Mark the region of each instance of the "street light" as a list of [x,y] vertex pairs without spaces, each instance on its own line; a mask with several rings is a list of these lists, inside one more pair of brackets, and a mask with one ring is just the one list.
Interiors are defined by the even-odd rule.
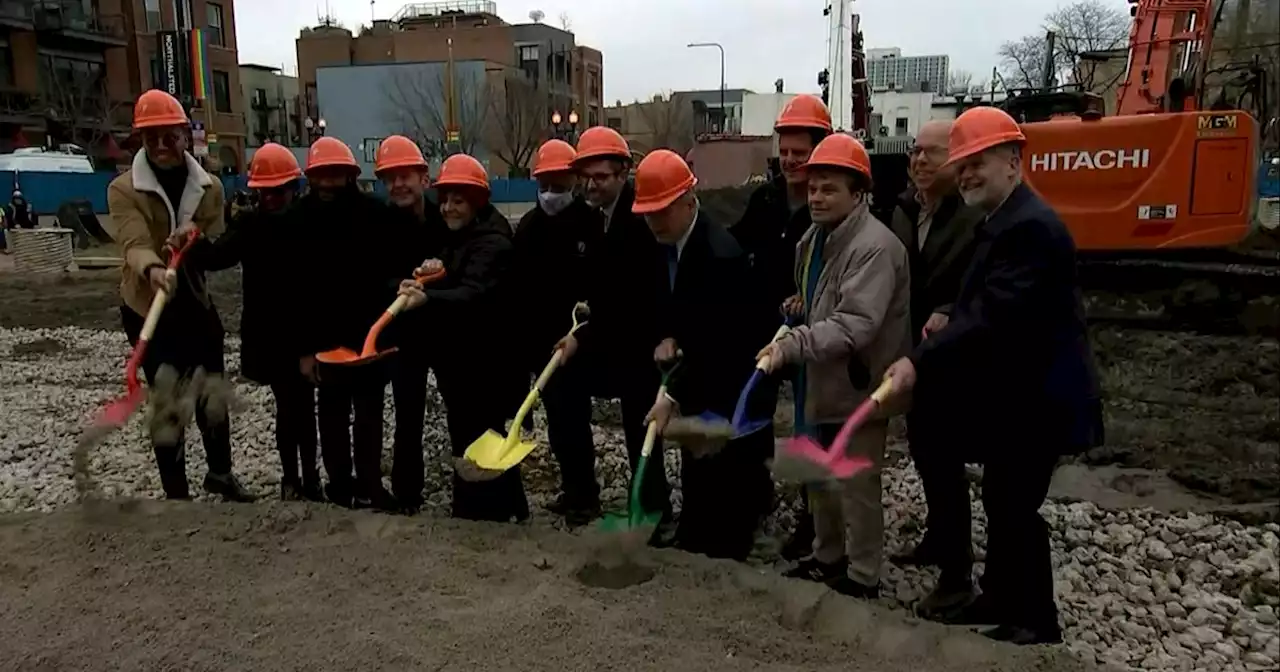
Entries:
[[691,43],[686,46],[689,48],[694,48],[713,47],[718,49],[720,53],[720,106],[722,118],[722,128],[719,130],[723,133],[727,131],[727,111],[725,99],[725,51],[721,44],[714,42],[703,42],[701,43]]
[[556,138],[563,139],[573,142],[573,138],[579,118],[576,112],[571,110],[566,118],[557,110],[552,113],[551,121]]
[[318,122],[309,117],[304,119],[303,124],[308,133],[308,137],[312,136],[313,130],[321,136],[325,135],[325,130],[327,126],[327,122],[324,118],[320,118]]

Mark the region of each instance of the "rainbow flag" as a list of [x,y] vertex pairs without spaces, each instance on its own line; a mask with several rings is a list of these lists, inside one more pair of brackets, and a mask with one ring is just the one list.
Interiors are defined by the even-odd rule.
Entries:
[[211,94],[211,74],[207,54],[207,35],[203,29],[191,29],[190,34],[190,45],[193,91],[193,95],[196,100],[207,100]]

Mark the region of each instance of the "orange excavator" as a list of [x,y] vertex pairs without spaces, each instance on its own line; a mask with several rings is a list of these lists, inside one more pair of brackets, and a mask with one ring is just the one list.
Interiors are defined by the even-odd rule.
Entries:
[[[1130,0],[1134,20],[1130,34],[1127,77],[1118,89],[1115,116],[1101,116],[1100,100],[1092,94],[1078,94],[1084,109],[1050,112],[1046,121],[1023,125],[1028,141],[1024,164],[1025,179],[1061,213],[1081,251],[1157,250],[1224,248],[1239,244],[1250,234],[1257,200],[1255,189],[1258,164],[1258,123],[1248,111],[1205,109],[1203,92],[1221,0]],[[1007,107],[1027,121],[1035,97],[1010,98]]]
[[1223,98],[1206,105],[1204,78],[1209,71],[1214,29],[1221,18],[1223,0],[1129,0],[1133,22],[1129,40],[1127,74],[1117,93],[1115,115],[1104,115],[1102,98],[1087,92],[1038,92],[1008,97],[1003,107],[1021,121],[1028,140],[1023,161],[1025,180],[1052,204],[1068,226],[1080,252],[1083,280],[1096,288],[1161,292],[1166,313],[1175,310],[1194,320],[1242,312],[1242,305],[1280,292],[1280,255],[1274,250],[1243,249],[1242,245],[1255,231],[1259,153],[1259,115],[1267,114],[1265,73],[1255,68],[1253,111],[1237,109]]

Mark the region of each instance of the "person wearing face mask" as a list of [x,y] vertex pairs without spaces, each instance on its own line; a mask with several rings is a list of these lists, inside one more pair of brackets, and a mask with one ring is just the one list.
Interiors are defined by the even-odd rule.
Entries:
[[293,291],[300,268],[290,262],[294,242],[304,231],[293,207],[303,172],[291,151],[277,143],[268,143],[257,149],[250,161],[248,187],[255,192],[257,207],[239,210],[223,234],[212,240],[203,237],[190,249],[186,264],[213,271],[242,266],[241,374],[248,379],[271,387],[276,407],[275,423],[276,443],[282,469],[281,500],[325,500],[319,472],[315,388],[300,372],[296,362],[304,353],[296,349],[298,339]]
[[31,229],[36,227],[36,219],[33,214],[33,209],[20,190],[14,188],[9,206],[6,209],[5,217],[11,224],[14,228]]
[[301,373],[318,384],[318,409],[321,451],[328,480],[326,495],[331,502],[342,506],[397,511],[399,506],[381,483],[384,391],[387,383],[385,368],[378,366],[342,372],[318,369],[314,354],[343,346],[359,353],[369,330],[395,298],[398,270],[388,259],[395,259],[396,232],[386,206],[374,197],[363,193],[356,184],[361,170],[349,147],[331,135],[317,139],[308,152],[305,172],[309,192],[299,201],[297,214],[306,227],[307,235],[299,240],[295,253],[315,270],[305,274],[309,290],[299,295],[302,356],[299,363]]
[[[375,174],[386,186],[397,229],[396,244],[401,259],[397,264],[398,277],[408,277],[424,259],[438,258],[446,230],[439,208],[425,194],[430,185],[429,166],[420,148],[407,137],[396,135],[386,138],[379,146],[375,161]],[[403,511],[409,513],[418,511],[423,503],[425,459],[423,441],[428,377],[430,366],[428,345],[408,337],[402,325],[393,322],[388,331],[388,341],[395,341],[400,349],[391,381],[395,411],[394,447],[391,479],[393,495]]]
[[[819,143],[807,164],[809,209],[814,222],[796,250],[797,281],[801,288],[800,305],[787,308],[803,316],[803,323],[756,355],[768,372],[792,365],[801,369],[796,388],[803,389],[805,427],[822,446],[830,445],[851,413],[870,395],[891,363],[910,349],[910,275],[906,248],[889,229],[870,214],[868,198],[871,187],[870,158],[862,144],[850,135],[836,133]],[[808,497],[816,531],[812,554],[786,573],[788,577],[823,582],[844,595],[865,599],[877,599],[883,549],[883,522],[881,472],[888,430],[887,409],[882,409],[851,437],[848,453],[870,459],[872,467],[830,487],[809,487]]]
[[[157,373],[162,365],[174,368],[180,379],[189,380],[200,368],[212,379],[223,375],[223,328],[209,293],[204,272],[197,266],[180,266],[174,283],[169,281],[165,263],[170,243],[195,231],[215,237],[225,230],[222,183],[206,173],[187,149],[191,124],[182,105],[168,93],[153,88],[139,96],[134,109],[134,129],[141,137],[143,147],[134,157],[130,168],[112,181],[107,190],[108,207],[116,231],[115,238],[124,258],[120,309],[123,326],[131,344],[137,343],[156,292],[165,291],[170,297],[157,325],[141,366],[154,395]],[[225,413],[214,413],[209,404],[199,403],[194,416],[203,440],[208,470],[203,482],[204,489],[229,501],[250,501],[254,499],[233,476],[229,420]],[[169,499],[189,499],[183,432],[174,433],[157,421],[149,430],[164,492]]]
[[[760,318],[753,329],[757,343],[767,342],[782,320],[777,308],[797,293],[793,264],[797,245],[812,223],[807,204],[808,185],[805,165],[817,144],[831,133],[833,128],[829,111],[819,97],[801,93],[787,103],[777,118],[774,126],[780,172],[774,180],[759,187],[752,193],[742,219],[729,230],[746,252],[751,264],[751,293],[760,302],[754,311]],[[785,559],[796,560],[810,553],[813,540],[813,523],[807,509],[807,497],[802,494],[795,531],[781,552]],[[797,398],[795,421],[804,424],[802,392]],[[776,405],[777,387],[771,386],[762,395],[772,394]]]
[[[598,253],[604,235],[591,208],[576,194],[577,176],[573,166],[577,151],[565,141],[554,139],[542,144],[534,158],[533,177],[538,181],[538,205],[521,218],[514,237],[512,284],[519,293],[519,308],[526,331],[519,344],[524,369],[535,374],[544,367],[556,343],[571,327],[574,304],[587,299],[591,283],[591,263]],[[546,409],[550,444],[560,466],[562,496],[566,521],[571,527],[585,524],[599,516],[599,493],[592,463],[576,458],[573,447],[591,444],[589,409],[590,388],[585,369],[579,365],[564,366],[550,379],[542,397]],[[584,422],[581,415],[584,408],[589,418]]]
[[[592,127],[581,134],[573,166],[585,191],[601,240],[598,253],[590,260],[591,274],[587,295],[591,311],[591,322],[575,336],[565,338],[556,346],[563,349],[565,367],[578,366],[590,375],[592,396],[620,399],[625,440],[632,468],[636,465],[646,434],[645,418],[659,386],[659,374],[652,357],[658,341],[658,296],[651,290],[652,263],[660,248],[642,217],[631,211],[636,194],[628,179],[631,166],[631,150],[620,134],[607,127]],[[595,474],[595,451],[590,425],[591,409],[589,396],[573,401],[570,437],[566,437],[558,450],[562,460],[575,460],[574,474]],[[661,469],[648,469],[642,482],[641,497],[645,511],[663,511],[663,516],[650,541],[656,545],[669,545],[673,539],[674,524],[667,482]],[[564,495],[549,507],[554,513],[576,519],[592,517],[593,509],[574,510],[577,505]],[[582,360],[573,361],[581,347]],[[659,455],[663,448],[658,444],[653,451]]]
[[[489,429],[505,434],[505,421],[516,411],[512,401],[523,383],[516,353],[509,343],[511,298],[508,282],[513,248],[509,221],[490,203],[490,189],[486,167],[469,155],[457,154],[445,160],[435,184],[440,201],[440,211],[447,228],[438,259],[427,260],[413,275],[425,274],[430,266],[443,265],[445,277],[425,288],[413,280],[402,281],[400,292],[410,300],[403,318],[410,338],[431,344],[438,390],[446,406],[446,418],[453,456],[460,460],[469,446]],[[523,521],[530,515],[518,465],[492,481],[470,482],[453,475],[453,517],[500,522]]]
[[[907,248],[912,276],[912,332],[915,345],[944,327],[975,246],[974,231],[984,215],[977,209],[965,204],[956,188],[953,166],[946,165],[951,121],[929,121],[921,126],[909,155],[911,188],[901,197],[890,227]],[[930,409],[917,405],[907,416],[910,454],[924,486],[928,508],[926,534],[919,545],[891,559],[897,564],[937,566],[942,570],[936,589],[916,607],[921,614],[949,610],[973,599],[969,484],[964,471],[964,455],[953,447],[949,433],[934,431],[943,426],[930,418]]]
[[[953,612],[930,616],[947,623],[997,626],[983,633],[994,639],[1023,645],[1061,642],[1047,526],[1039,513],[1059,458],[1102,444],[1103,430],[1098,377],[1087,332],[1077,275],[1075,246],[1062,220],[1022,179],[1022,150],[1027,140],[1012,117],[994,107],[978,107],[961,114],[949,132],[949,155],[964,203],[985,214],[976,234],[977,246],[947,324],[890,367],[886,375],[896,396],[912,391],[914,405],[932,408],[933,422],[944,423],[951,441],[984,462],[982,496],[988,522],[986,567],[977,599]],[[973,422],[995,408],[1000,409],[1000,422]]]

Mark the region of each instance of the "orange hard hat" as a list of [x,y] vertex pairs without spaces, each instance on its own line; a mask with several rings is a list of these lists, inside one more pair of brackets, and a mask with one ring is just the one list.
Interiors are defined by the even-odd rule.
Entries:
[[465,154],[456,154],[446,159],[442,164],[439,176],[434,183],[438,187],[473,187],[480,188],[486,191],[490,189],[487,170],[477,159]]
[[408,167],[427,169],[428,165],[421,150],[413,141],[403,135],[393,135],[384,139],[380,144],[377,150],[375,162],[375,175],[390,169]]
[[774,130],[779,131],[785,129],[810,129],[831,132],[833,128],[831,117],[826,105],[818,97],[808,94],[800,94],[791,99],[784,107],[776,120]]
[[573,162],[577,156],[576,150],[567,142],[557,139],[552,139],[541,145],[537,151],[534,160],[534,167],[532,173],[534,177],[544,174],[571,170]]
[[267,143],[256,150],[250,163],[247,186],[254,189],[278,187],[301,178],[302,172],[296,158],[290,150],[277,143]]
[[597,126],[588,129],[582,133],[577,143],[575,163],[579,163],[588,159],[611,158],[630,160],[631,154],[629,146],[625,139],[616,131],[610,128],[602,126]]
[[190,121],[183,107],[176,98],[164,91],[157,89],[151,89],[141,94],[134,105],[133,129],[189,125]]
[[987,106],[971,108],[960,115],[953,124],[949,136],[949,154],[948,163],[953,163],[1000,145],[1011,143],[1025,144],[1026,138],[1013,117],[998,108]]
[[854,171],[864,176],[867,180],[871,179],[870,157],[862,143],[852,136],[845,133],[836,133],[825,138],[816,146],[804,167],[808,169],[817,168],[836,168]]
[[325,167],[343,167],[351,169],[358,174],[361,170],[351,150],[346,144],[334,137],[326,136],[318,139],[313,143],[309,150],[306,164],[306,172]]
[[635,197],[632,211],[636,214],[650,214],[665,209],[697,184],[696,178],[686,162],[676,153],[667,149],[659,149],[651,152],[638,164],[635,174]]

